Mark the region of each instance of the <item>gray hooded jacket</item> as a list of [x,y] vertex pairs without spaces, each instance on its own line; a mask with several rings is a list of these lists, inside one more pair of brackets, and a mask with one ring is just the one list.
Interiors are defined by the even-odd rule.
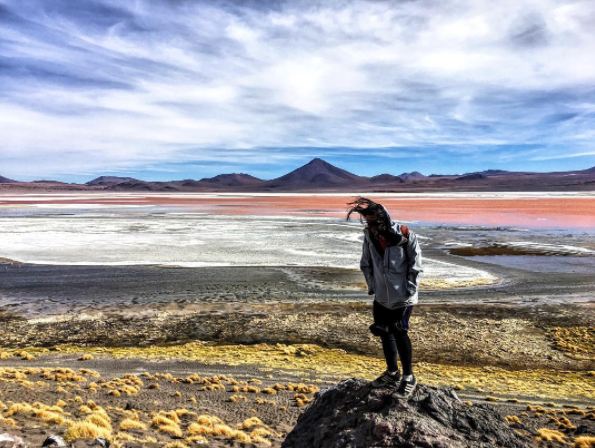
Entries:
[[[360,267],[366,279],[369,294],[375,294],[375,300],[380,304],[390,309],[394,309],[417,304],[418,300],[419,275],[422,271],[421,249],[417,240],[417,236],[409,230],[409,235],[400,245],[388,246],[383,257],[378,252],[370,238],[369,231],[366,227],[364,231],[363,251],[360,263]],[[403,236],[403,230],[400,224],[393,222],[385,208],[390,224],[390,231]]]

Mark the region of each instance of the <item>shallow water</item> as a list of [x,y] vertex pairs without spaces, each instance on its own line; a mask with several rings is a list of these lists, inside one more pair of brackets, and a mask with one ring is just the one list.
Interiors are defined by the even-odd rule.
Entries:
[[485,256],[463,257],[469,260],[477,261],[537,273],[564,273],[587,274],[595,274],[595,257],[554,256],[541,256],[537,255],[517,256],[498,255],[496,256]]

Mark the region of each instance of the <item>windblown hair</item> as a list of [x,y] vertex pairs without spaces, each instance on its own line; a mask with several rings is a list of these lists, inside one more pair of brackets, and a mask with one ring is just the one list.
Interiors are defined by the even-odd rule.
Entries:
[[364,223],[362,216],[375,216],[376,218],[378,229],[381,231],[385,231],[391,226],[385,209],[382,205],[362,196],[358,196],[355,200],[347,204],[349,208],[346,219],[349,222],[351,214],[355,212],[359,213],[359,218],[361,223]]

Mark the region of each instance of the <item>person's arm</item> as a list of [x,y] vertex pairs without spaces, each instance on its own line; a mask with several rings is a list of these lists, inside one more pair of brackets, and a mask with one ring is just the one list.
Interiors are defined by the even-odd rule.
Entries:
[[416,234],[410,231],[408,241],[405,248],[407,252],[408,265],[407,284],[407,291],[410,297],[417,293],[419,285],[419,275],[422,271],[422,263],[421,248],[419,245]]
[[362,271],[366,280],[368,287],[368,294],[371,295],[375,294],[374,287],[374,277],[373,266],[370,255],[368,243],[367,236],[364,236],[362,251],[362,256],[360,262],[360,268]]

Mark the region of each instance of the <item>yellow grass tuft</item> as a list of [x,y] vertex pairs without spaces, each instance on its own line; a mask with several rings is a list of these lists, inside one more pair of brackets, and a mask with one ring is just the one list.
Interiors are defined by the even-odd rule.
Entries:
[[175,442],[171,442],[166,445],[166,448],[188,448],[188,446],[185,442],[179,441],[173,441]]
[[56,424],[61,425],[65,423],[66,421],[65,417],[60,413],[54,412],[47,410],[39,410],[34,413],[36,417],[41,419],[45,422],[49,424]]
[[197,423],[202,424],[200,425],[212,426],[216,424],[222,424],[223,422],[221,419],[215,416],[210,415],[206,414],[202,414],[197,417]]
[[152,427],[157,427],[161,425],[177,424],[177,422],[166,416],[162,414],[158,414],[153,417],[153,418],[150,423]]
[[591,436],[582,436],[575,439],[574,444],[574,448],[595,448],[595,437]]
[[78,358],[78,360],[83,361],[89,360],[93,360],[94,359],[93,355],[89,354],[84,354]]
[[252,440],[252,443],[260,444],[259,443],[269,446],[271,446],[272,445],[270,441],[260,436],[251,436]]
[[247,399],[248,398],[242,395],[232,395],[229,400],[232,402],[238,402],[242,400],[246,401]]
[[81,421],[77,421],[72,423],[64,433],[64,440],[69,443],[75,440],[83,438],[94,439],[98,437],[103,437],[109,439],[111,438],[111,430],[107,428],[97,426],[96,424],[95,424],[85,420]]
[[61,400],[59,400],[56,404],[57,406],[62,407],[62,408],[67,406],[67,403],[65,401]]
[[109,392],[108,390],[108,395],[114,396],[116,397],[120,397],[121,395],[120,391],[116,390],[110,390]]
[[104,412],[96,412],[88,416],[85,420],[96,425],[99,427],[109,429],[111,430],[111,421],[107,413],[102,410]]
[[563,443],[566,443],[565,438],[564,440],[565,435],[557,430],[553,430],[545,428],[537,429],[539,436],[535,438],[538,441],[555,441]]
[[264,437],[272,435],[276,435],[270,430],[264,427],[259,427],[257,428],[256,428],[250,432],[250,436],[254,438],[257,437]]
[[514,415],[508,415],[504,418],[506,419],[507,423],[512,424],[521,424],[521,421],[519,417]]
[[81,405],[78,409],[78,410],[80,413],[89,414],[93,412],[93,411],[89,406],[85,405]]
[[14,419],[10,418],[6,418],[1,415],[0,416],[0,426],[9,427],[13,428],[16,427],[16,422]]
[[568,418],[564,416],[565,417],[561,417],[559,421],[559,429],[576,429],[576,427]]
[[118,432],[115,437],[116,437],[117,440],[122,441],[136,441],[136,437],[130,434],[121,432]]
[[259,418],[255,417],[250,417],[242,422],[241,426],[245,429],[249,429],[254,426],[259,425],[264,425],[263,423]]
[[182,431],[179,426],[179,425],[173,422],[170,423],[172,424],[158,426],[156,431],[169,434],[174,437],[182,437],[183,435]]

